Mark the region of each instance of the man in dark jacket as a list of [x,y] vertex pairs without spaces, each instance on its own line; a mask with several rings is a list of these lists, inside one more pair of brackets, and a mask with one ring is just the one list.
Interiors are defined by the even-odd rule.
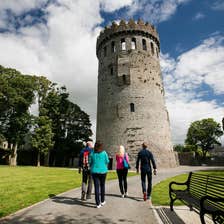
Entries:
[[[142,148],[138,154],[137,160],[136,163],[136,169],[138,173],[139,171],[139,164],[140,162],[141,176],[141,181],[142,185],[143,197],[144,201],[146,201],[146,199],[151,199],[152,181],[152,172],[151,163],[154,170],[153,171],[154,175],[156,175],[156,170],[157,172],[156,164],[153,155],[147,148],[147,144],[145,142],[142,144]],[[146,177],[147,175],[148,183],[148,187],[146,190]]]
[[79,158],[79,172],[80,174],[82,170],[82,185],[81,200],[89,199],[91,198],[92,188],[92,179],[90,171],[90,168],[88,162],[88,158],[93,150],[93,143],[90,141],[88,141],[85,148],[81,150]]

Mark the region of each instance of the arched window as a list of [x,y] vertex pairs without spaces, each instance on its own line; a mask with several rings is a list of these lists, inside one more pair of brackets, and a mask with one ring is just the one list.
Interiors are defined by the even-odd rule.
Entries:
[[154,54],[154,46],[152,42],[150,44],[151,46],[151,50],[153,56]]
[[131,43],[131,49],[134,50],[136,49],[136,38],[132,38]]
[[130,110],[131,112],[135,112],[135,107],[134,103],[130,103]]
[[111,67],[110,72],[111,75],[113,75],[113,67]]
[[156,46],[156,50],[157,58],[159,58],[159,51],[157,47]]
[[107,47],[105,45],[104,50],[104,58],[107,54]]
[[116,48],[115,43],[113,40],[111,43],[111,51],[112,53],[116,52]]
[[121,50],[126,50],[126,43],[124,38],[122,38],[121,41]]
[[122,76],[123,84],[126,84],[126,75],[124,73]]
[[145,50],[147,50],[146,41],[145,39],[142,39],[142,46],[143,50],[147,51]]

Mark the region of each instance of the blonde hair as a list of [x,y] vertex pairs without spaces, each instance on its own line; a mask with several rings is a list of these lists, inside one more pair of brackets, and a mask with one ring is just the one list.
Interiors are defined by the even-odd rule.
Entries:
[[119,148],[118,154],[119,156],[123,156],[125,153],[125,149],[123,145],[120,145]]

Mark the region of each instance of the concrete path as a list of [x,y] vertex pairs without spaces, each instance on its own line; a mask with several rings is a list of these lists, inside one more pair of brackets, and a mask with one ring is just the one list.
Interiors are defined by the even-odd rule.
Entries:
[[[46,200],[30,207],[22,210],[5,218],[0,220],[0,223],[5,224],[20,224],[18,223],[28,224],[57,223],[55,224],[63,223],[70,224],[68,223],[81,224],[114,224],[118,223],[127,224],[133,223],[134,224],[156,224],[160,223],[154,209],[149,201],[143,202],[140,181],[140,176],[136,176],[128,179],[128,188],[129,194],[128,198],[121,198],[118,186],[117,180],[109,181],[106,184],[106,205],[99,209],[95,208],[94,194],[92,199],[84,202],[80,200],[80,189],[75,189]],[[178,168],[159,170],[158,175],[153,177],[153,184],[157,183],[166,178],[172,176],[182,173],[188,172],[191,170],[195,170],[208,169],[208,167],[183,167],[176,167]]]

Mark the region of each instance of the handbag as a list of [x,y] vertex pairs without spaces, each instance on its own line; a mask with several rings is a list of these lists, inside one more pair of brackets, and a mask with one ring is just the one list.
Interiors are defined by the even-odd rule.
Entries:
[[130,169],[130,166],[126,158],[126,154],[125,153],[123,160],[123,167],[126,169]]

